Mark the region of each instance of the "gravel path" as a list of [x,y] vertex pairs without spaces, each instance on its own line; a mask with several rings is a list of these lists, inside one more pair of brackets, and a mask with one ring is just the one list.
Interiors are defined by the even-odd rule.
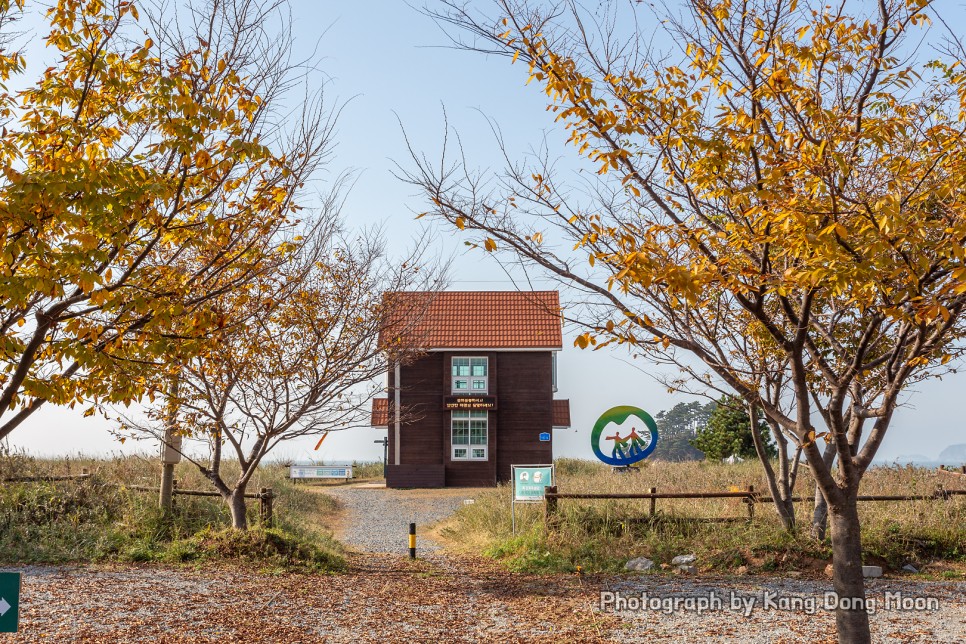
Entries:
[[424,535],[427,527],[449,516],[468,499],[473,498],[475,490],[454,488],[426,490],[401,490],[358,485],[345,486],[317,488],[319,492],[336,498],[343,506],[342,516],[335,527],[336,537],[349,546],[359,551],[403,554],[408,553],[408,531],[411,521],[417,524],[417,548],[420,553],[435,552],[440,546]]

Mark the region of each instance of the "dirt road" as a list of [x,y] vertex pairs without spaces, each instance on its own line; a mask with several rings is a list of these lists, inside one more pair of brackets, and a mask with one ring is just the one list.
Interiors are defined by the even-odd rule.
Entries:
[[473,497],[477,490],[464,488],[424,489],[401,490],[362,484],[335,487],[315,488],[318,492],[332,496],[338,500],[342,508],[341,515],[334,527],[335,536],[351,549],[361,552],[372,552],[406,554],[408,546],[408,529],[411,522],[416,524],[417,528],[419,552],[423,554],[437,551],[439,546],[426,536],[429,526],[449,516],[465,502]]

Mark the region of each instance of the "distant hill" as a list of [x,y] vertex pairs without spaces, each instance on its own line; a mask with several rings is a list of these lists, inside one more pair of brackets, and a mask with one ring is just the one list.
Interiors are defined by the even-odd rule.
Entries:
[[961,465],[966,464],[966,443],[961,444],[956,444],[948,446],[940,452],[937,460],[946,465]]

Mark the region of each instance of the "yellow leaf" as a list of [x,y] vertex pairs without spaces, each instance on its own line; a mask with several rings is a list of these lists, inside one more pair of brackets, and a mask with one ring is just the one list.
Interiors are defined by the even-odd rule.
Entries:
[[489,252],[496,250],[497,246],[496,242],[492,238],[487,238],[484,243],[485,250]]
[[465,230],[465,219],[462,217],[457,217],[455,221],[455,225],[461,230]]

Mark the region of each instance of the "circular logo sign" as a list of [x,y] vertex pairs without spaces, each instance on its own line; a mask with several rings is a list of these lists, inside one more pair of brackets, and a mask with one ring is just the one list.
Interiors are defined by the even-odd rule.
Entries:
[[[658,441],[658,433],[656,423],[647,412],[632,406],[617,406],[606,411],[595,423],[591,436],[591,446],[598,459],[607,464],[614,466],[627,466],[641,461],[649,456],[655,449]],[[613,434],[604,436],[606,427],[614,423]],[[623,426],[630,418],[629,429]],[[621,432],[626,432],[626,436],[621,436]],[[602,448],[602,437],[605,444]]]

